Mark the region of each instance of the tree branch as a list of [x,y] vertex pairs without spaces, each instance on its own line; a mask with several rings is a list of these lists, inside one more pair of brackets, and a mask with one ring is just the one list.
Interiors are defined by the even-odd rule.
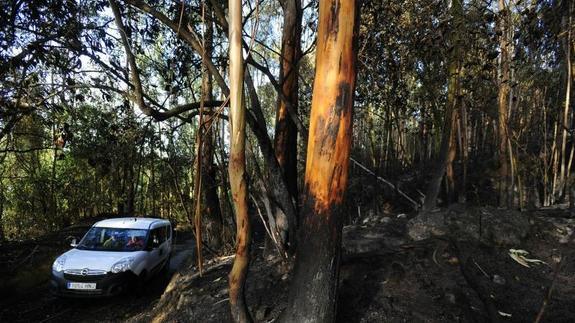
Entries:
[[192,31],[183,28],[179,29],[178,26],[178,21],[170,19],[162,13],[140,0],[123,0],[128,4],[146,13],[159,20],[173,31],[177,35],[181,37],[181,39],[191,46],[204,60],[209,71],[214,77],[225,96],[229,96],[229,89],[225,81],[215,65],[213,63],[210,58],[206,57],[205,53],[197,35]]

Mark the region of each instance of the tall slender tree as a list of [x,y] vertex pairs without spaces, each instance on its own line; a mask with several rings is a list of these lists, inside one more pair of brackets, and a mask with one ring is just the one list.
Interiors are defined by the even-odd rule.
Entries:
[[[214,164],[215,123],[215,116],[211,115],[205,115],[201,126],[203,147],[201,156],[202,160],[201,165],[202,188],[201,192],[202,198],[202,214],[206,214],[206,225],[208,242],[212,248],[216,249],[220,248],[223,242],[222,231],[223,233],[223,221],[217,189],[216,176],[216,168]],[[206,53],[205,57],[212,57],[213,53],[213,39],[214,33],[212,20],[213,16],[211,9],[206,6],[204,20],[206,25],[204,41],[204,49]],[[213,76],[205,69],[202,76],[202,90],[203,102],[213,101]]]
[[571,101],[572,81],[573,76],[572,49],[572,20],[573,22],[572,15],[573,5],[572,1],[565,1],[561,4],[563,5],[565,14],[562,18],[562,26],[564,31],[563,44],[564,51],[565,81],[565,92],[564,107],[562,115],[561,155],[558,194],[557,193],[559,199],[566,192],[567,186],[566,186],[571,164],[567,145],[568,131],[570,126],[569,121]]
[[[301,54],[301,23],[302,19],[301,0],[280,0],[284,14],[280,63],[281,67],[279,80],[281,88],[281,92],[286,101],[278,97],[278,105],[276,113],[276,119],[274,143],[275,152],[290,194],[297,200],[298,193],[297,182],[297,127],[290,115],[287,104],[290,104],[294,113],[297,112],[298,104],[298,65]],[[283,224],[283,227],[277,228],[283,232],[282,236],[286,236],[288,229],[286,216],[279,207],[276,211],[276,223]],[[295,236],[290,239],[294,240]]]
[[508,138],[508,112],[510,85],[510,66],[508,30],[510,21],[509,16],[509,9],[505,0],[498,0],[499,8],[498,32],[499,36],[499,47],[500,52],[499,57],[499,79],[498,102],[498,147],[499,169],[499,206],[508,206],[509,193],[510,187],[508,187],[510,182],[509,173]]
[[245,107],[243,101],[243,91],[244,71],[242,51],[242,0],[229,0],[229,41],[230,45],[229,52],[230,62],[229,66],[230,76],[230,146],[229,171],[230,185],[236,218],[237,229],[236,234],[236,251],[233,266],[229,276],[229,291],[232,316],[235,322],[251,322],[244,294],[244,288],[249,262],[249,249],[251,237],[248,213],[248,200],[246,174],[245,147]]
[[[301,0],[282,0],[281,3],[284,13],[281,55],[280,59],[281,67],[279,79],[283,95],[288,99],[292,109],[297,112],[298,100],[298,64],[301,54],[300,44],[301,42],[301,21],[302,17],[301,6]],[[279,99],[276,117],[276,124],[274,141],[277,159],[281,166],[286,178],[290,192],[293,196],[297,196],[297,129],[295,124],[290,117],[287,105],[284,100]]]
[[462,65],[461,46],[461,29],[463,26],[463,16],[464,12],[461,0],[453,0],[451,4],[451,13],[452,29],[450,33],[450,38],[452,49],[449,59],[448,74],[448,90],[445,110],[443,130],[440,149],[437,164],[428,187],[422,211],[426,212],[435,208],[443,176],[448,169],[450,177],[450,182],[449,189],[453,190],[454,185],[450,185],[453,177],[453,172],[451,164],[455,156],[456,149],[455,132],[457,117],[457,108],[460,102],[460,82]]

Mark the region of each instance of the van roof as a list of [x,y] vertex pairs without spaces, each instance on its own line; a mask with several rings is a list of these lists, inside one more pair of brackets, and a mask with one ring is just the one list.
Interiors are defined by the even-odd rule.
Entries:
[[121,228],[142,229],[147,229],[151,228],[153,224],[169,224],[171,223],[167,220],[156,218],[130,217],[126,217],[122,218],[115,218],[103,220],[98,222],[93,225],[96,227]]

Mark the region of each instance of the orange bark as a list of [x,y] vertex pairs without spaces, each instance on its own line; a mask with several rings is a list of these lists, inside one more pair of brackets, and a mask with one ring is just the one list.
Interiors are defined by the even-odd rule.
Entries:
[[289,303],[282,319],[287,322],[331,322],[335,320],[341,237],[342,214],[340,210],[346,187],[352,135],[352,113],[356,71],[356,46],[358,7],[355,0],[321,0],[319,6],[318,44],[307,153],[304,196],[301,215],[302,219],[293,279],[290,288]]
[[331,205],[341,203],[346,185],[349,160],[349,152],[351,145],[351,124],[353,97],[353,91],[355,84],[355,57],[353,37],[354,33],[356,5],[355,1],[320,1],[320,18],[318,32],[317,63],[313,93],[308,144],[305,183],[308,196],[313,196],[316,210],[327,210]]

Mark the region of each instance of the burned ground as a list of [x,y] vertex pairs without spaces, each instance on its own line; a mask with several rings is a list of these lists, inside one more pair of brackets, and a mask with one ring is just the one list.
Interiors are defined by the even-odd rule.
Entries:
[[[415,241],[409,235],[411,215],[390,214],[360,219],[355,224],[344,227],[337,322],[520,322],[533,321],[541,311],[544,301],[549,302],[542,314],[542,322],[572,322],[575,318],[575,253],[572,236],[575,220],[566,217],[562,212],[554,210],[510,214],[494,208],[454,208],[437,212],[434,216],[443,220],[446,226],[431,236]],[[231,267],[232,257],[213,257],[207,264],[201,277],[192,261],[175,273],[164,292],[161,283],[159,289],[146,294],[129,296],[128,300],[110,299],[94,301],[70,300],[63,303],[45,300],[48,296],[38,297],[46,291],[40,287],[32,288],[37,298],[2,300],[1,321],[55,321],[206,322],[229,322],[231,318],[229,311],[227,277]],[[247,302],[254,320],[258,322],[270,322],[279,317],[287,303],[287,293],[290,279],[286,265],[279,257],[271,256],[265,257],[257,238],[251,250],[253,256],[247,282]],[[528,262],[529,268],[510,257],[510,248],[528,251],[527,259],[537,259],[545,263]],[[480,214],[483,218],[481,238],[471,231],[479,229],[477,220]],[[502,227],[514,229],[506,231],[497,229]],[[64,309],[61,304],[70,306]]]

